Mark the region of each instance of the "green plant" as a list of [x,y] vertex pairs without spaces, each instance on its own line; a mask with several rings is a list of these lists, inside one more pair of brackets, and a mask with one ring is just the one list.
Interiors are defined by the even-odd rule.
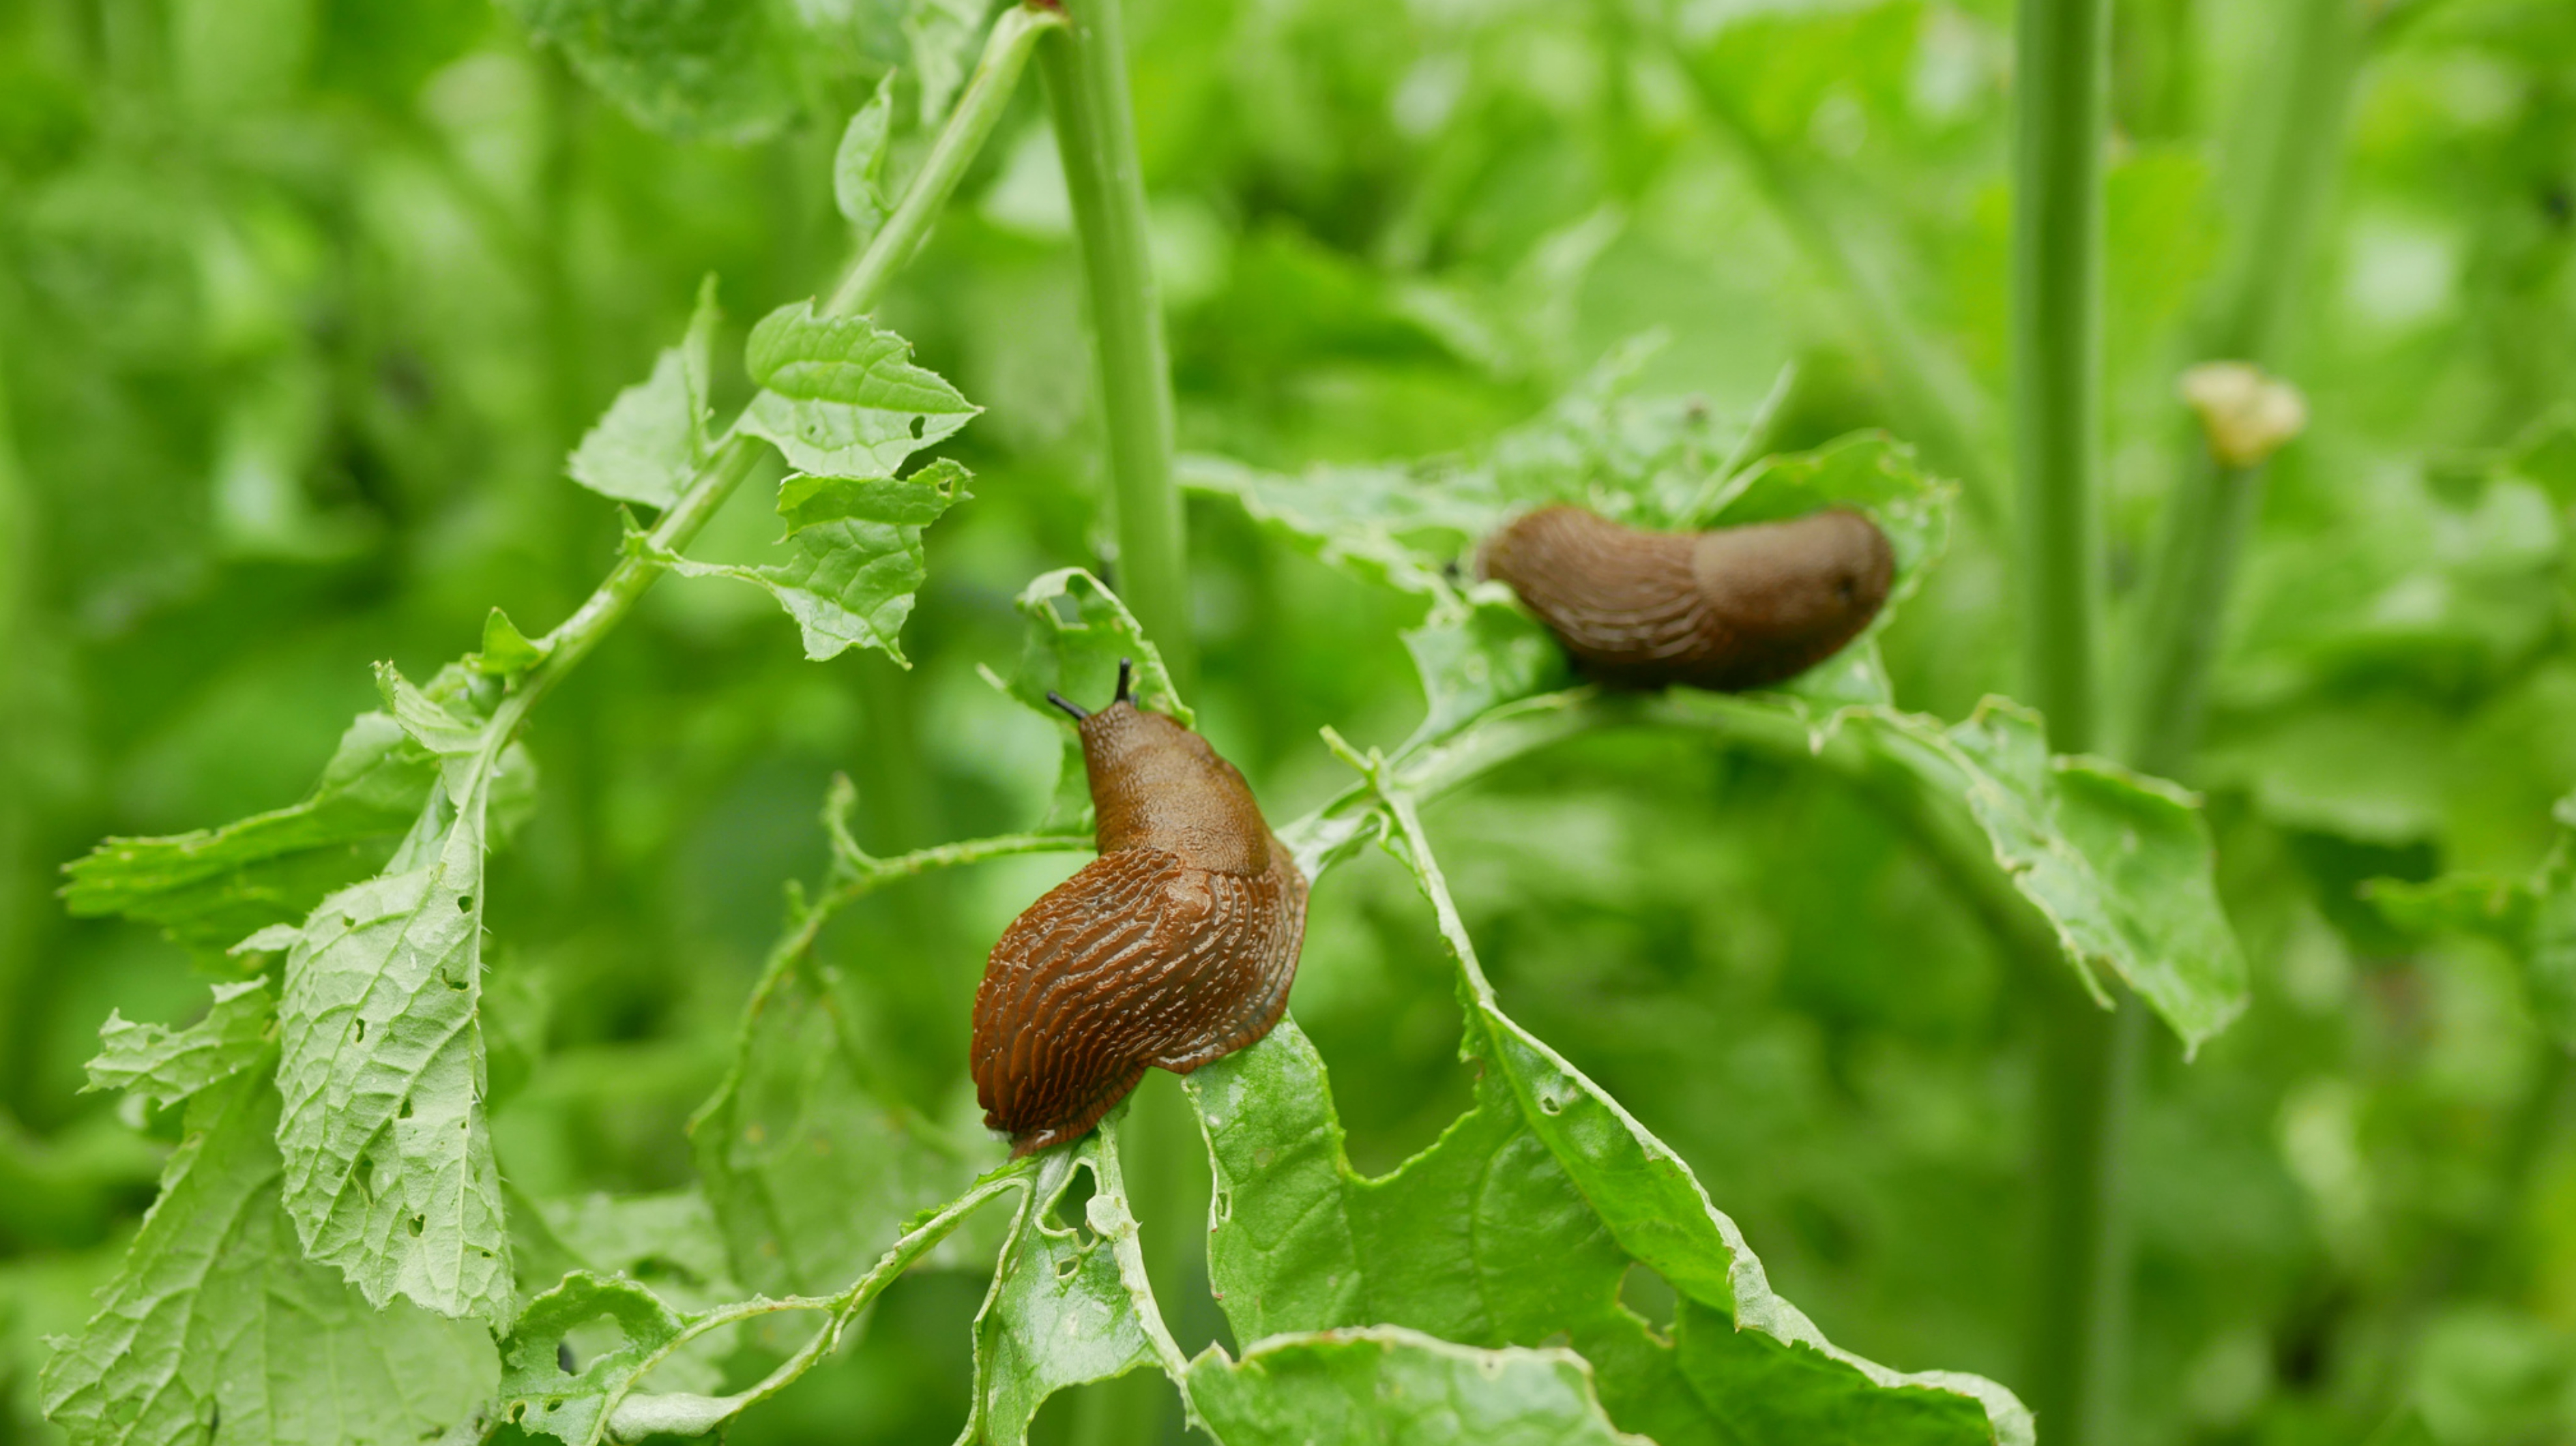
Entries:
[[[306,41],[240,36],[197,7],[59,6],[10,22],[34,79],[0,113],[8,182],[27,196],[0,296],[0,539],[9,556],[0,865],[14,889],[112,823],[62,881],[73,923],[11,905],[8,1106],[44,1134],[0,1124],[0,1314],[21,1411],[80,1441],[921,1437],[969,1439],[2019,1441],[2071,1440],[2546,1436],[2568,1365],[2548,1305],[2565,1081],[2564,843],[2536,805],[2576,780],[2539,738],[2565,690],[2557,533],[2572,484],[2558,364],[2496,339],[2476,372],[2494,416],[2360,440],[2370,368],[2306,358],[2293,283],[2332,215],[2339,115],[2369,63],[2414,80],[2553,32],[2500,3],[2361,25],[2348,5],[2285,8],[2295,96],[2234,158],[2268,203],[2219,269],[2197,157],[2099,142],[2193,127],[2189,63],[2123,72],[2134,34],[2197,35],[2188,4],[2025,6],[2013,239],[1979,201],[2003,137],[1999,14],[1901,3],[1722,19],[1626,3],[1446,18],[1341,0],[1236,8],[1044,4],[634,8],[518,0],[380,19],[290,3]],[[1294,1017],[1072,1145],[1006,1164],[961,1082],[971,964],[1055,856],[1089,847],[1078,754],[1044,694],[1104,695],[1118,659],[1243,760],[1318,893]],[[1841,656],[1771,694],[1631,696],[1589,689],[1473,556],[1501,520],[1552,499],[1664,529],[1863,509],[1897,550],[1889,610]],[[2314,377],[2323,438],[2264,462],[2183,427],[2169,373],[2222,354]],[[388,665],[303,802],[189,834],[154,831],[275,801],[345,716],[354,659],[439,649],[480,621],[479,648],[437,669]],[[123,487],[206,455],[202,518],[64,491],[73,476]],[[153,211],[142,158],[171,134],[200,201],[184,234]],[[1758,277],[1818,302],[1813,332],[1727,330]],[[116,724],[61,702],[200,676],[210,691]],[[2480,282],[2545,310],[2554,242],[2527,239]],[[2542,178],[2561,117],[2535,79],[2516,133]],[[785,297],[732,346],[708,263],[731,296]],[[117,1119],[46,1091],[85,1057]],[[2352,164],[2425,187],[2380,126]],[[331,156],[275,161],[284,116]],[[1983,403],[2010,334],[2012,403]]]

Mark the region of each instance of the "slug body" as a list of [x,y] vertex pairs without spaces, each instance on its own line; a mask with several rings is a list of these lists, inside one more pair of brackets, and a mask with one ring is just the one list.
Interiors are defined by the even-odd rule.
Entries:
[[1262,1038],[1283,1013],[1302,943],[1308,883],[1270,831],[1240,773],[1180,723],[1132,704],[1124,665],[1113,705],[1089,714],[1053,698],[1077,719],[1097,822],[1098,858],[1032,905],[1004,932],[989,957],[974,1009],[970,1064],[988,1125],[1013,1136],[1015,1157],[1085,1134],[1155,1066],[1183,1074]]
[[1651,689],[1677,683],[1717,691],[1737,691],[1779,683],[1821,662],[1858,636],[1883,605],[1895,573],[1892,549],[1876,525],[1855,512],[1833,508],[1790,520],[1686,534],[1646,533],[1573,506],[1553,505],[1521,517],[1489,538],[1481,555],[1484,575],[1506,582],[1563,644],[1581,672],[1613,686]]

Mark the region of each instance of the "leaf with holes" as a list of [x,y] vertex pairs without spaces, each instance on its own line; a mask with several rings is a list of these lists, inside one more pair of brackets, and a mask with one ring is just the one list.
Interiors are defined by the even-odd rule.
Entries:
[[1024,588],[1015,603],[1026,620],[1020,664],[1008,683],[986,669],[986,680],[1038,714],[1063,727],[1064,750],[1048,826],[1088,829],[1091,805],[1081,744],[1065,715],[1046,701],[1052,691],[1084,707],[1102,707],[1114,693],[1121,660],[1133,662],[1133,695],[1138,705],[1195,727],[1195,714],[1179,699],[1159,652],[1120,599],[1087,570],[1069,567],[1041,575]]
[[421,1440],[462,1419],[492,1388],[496,1370],[491,1346],[478,1328],[437,1318],[400,1301],[375,1309],[327,1266],[308,1263],[279,1204],[278,1097],[268,1081],[267,1054],[229,1080],[200,1092],[189,1105],[185,1137],[164,1171],[162,1191],[85,1327],[58,1341],[39,1386],[44,1412],[79,1446],[334,1446],[350,1442]]
[[484,1108],[485,1058],[479,1022],[485,823],[499,743],[479,718],[433,699],[384,666],[378,676],[391,710],[416,742],[439,758],[442,784],[385,873],[324,899],[287,955],[280,1013],[284,1201],[311,1258],[339,1266],[372,1303],[403,1297],[444,1316],[474,1315],[505,1326],[515,1309],[503,1205]]
[[753,328],[745,359],[754,381],[762,387],[736,426],[741,433],[770,440],[795,470],[815,475],[859,480],[892,477],[910,455],[955,433],[980,410],[936,374],[910,363],[910,343],[863,317],[822,317],[808,300],[774,310]]

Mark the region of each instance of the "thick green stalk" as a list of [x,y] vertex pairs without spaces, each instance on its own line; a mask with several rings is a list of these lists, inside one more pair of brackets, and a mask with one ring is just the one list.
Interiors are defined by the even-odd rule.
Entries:
[[[1126,68],[1119,0],[1064,0],[1067,25],[1040,48],[1039,61],[1077,231],[1097,363],[1117,535],[1116,585],[1185,695],[1197,675],[1187,596],[1185,517],[1173,475],[1174,407],[1159,295],[1151,263],[1149,225]],[[1146,1233],[1147,1258],[1158,1297],[1180,1301],[1200,1231],[1190,1227],[1191,1201],[1204,1198],[1204,1159],[1186,1111],[1159,1081],[1141,1094],[1133,1115],[1131,1201]],[[1159,1439],[1171,1415],[1171,1388],[1143,1372],[1085,1390],[1076,1404],[1076,1442],[1144,1446]]]
[[1187,604],[1184,516],[1173,474],[1174,418],[1169,365],[1158,292],[1151,264],[1149,224],[1127,85],[1119,0],[1067,0],[1067,25],[1041,47],[1039,58],[1077,231],[1095,341],[1118,539],[1115,584],[1185,693],[1196,675]]
[[[2053,749],[2073,753],[2098,747],[2101,717],[2099,633],[2104,573],[2097,504],[2100,440],[2103,185],[2110,8],[2107,0],[2022,0],[2017,10],[2011,271],[2011,426],[2017,490],[2017,566],[2026,694],[2046,715]],[[2050,1440],[2063,1446],[2103,1446],[2117,1430],[2128,1270],[2122,1138],[2134,1085],[2142,1009],[2135,1003],[2107,1017],[2070,985],[2047,994],[2040,1063],[2035,1252],[2026,1395]]]

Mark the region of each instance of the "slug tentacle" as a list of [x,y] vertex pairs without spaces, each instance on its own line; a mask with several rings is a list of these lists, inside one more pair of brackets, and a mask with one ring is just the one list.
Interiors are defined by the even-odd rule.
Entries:
[[1124,661],[1114,703],[1088,715],[1049,696],[1078,718],[1102,855],[1030,907],[997,940],[976,999],[970,1062],[988,1125],[1011,1133],[1017,1155],[1079,1136],[1132,1090],[1148,1066],[1184,1073],[1262,1038],[1283,1013],[1302,942],[1307,885],[1287,851],[1272,837],[1241,775],[1194,733],[1131,702],[1131,667]]
[[1859,635],[1883,604],[1895,573],[1893,552],[1879,528],[1856,512],[1832,508],[1792,520],[1685,534],[1646,533],[1573,506],[1554,505],[1526,514],[1487,540],[1480,562],[1484,575],[1506,582],[1563,644],[1580,670],[1612,686],[1652,688],[1676,683],[1729,692],[1778,683],[1826,659]]

